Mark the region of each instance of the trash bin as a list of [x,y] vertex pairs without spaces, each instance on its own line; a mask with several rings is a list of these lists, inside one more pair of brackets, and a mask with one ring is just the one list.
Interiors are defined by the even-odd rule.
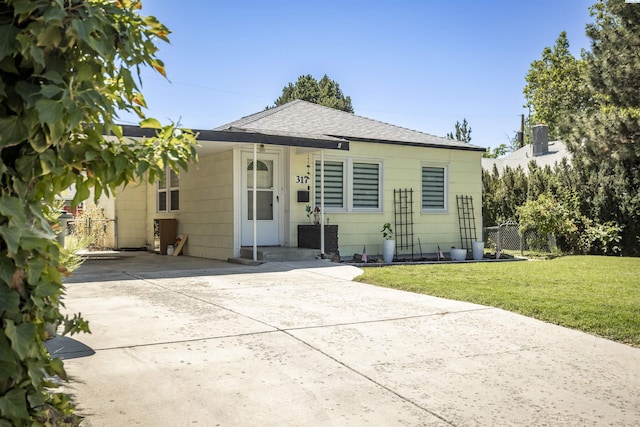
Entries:
[[63,210],[60,213],[58,220],[61,230],[57,235],[57,239],[60,246],[64,247],[65,241],[65,237],[67,234],[67,229],[68,221],[74,219],[73,215]]

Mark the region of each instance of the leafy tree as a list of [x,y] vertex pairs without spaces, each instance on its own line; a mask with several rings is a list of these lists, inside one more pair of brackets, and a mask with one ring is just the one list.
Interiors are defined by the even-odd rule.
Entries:
[[503,156],[507,154],[510,150],[510,149],[505,143],[501,144],[497,147],[492,150],[491,150],[490,146],[483,154],[483,158],[498,158]]
[[523,92],[526,100],[525,107],[532,111],[527,124],[537,124],[542,123],[548,125],[550,138],[555,139],[561,138],[561,127],[573,113],[587,109],[591,102],[591,93],[585,85],[585,60],[577,59],[569,52],[569,43],[566,32],[562,31],[553,48],[545,47],[542,53],[542,58],[532,62],[526,77],[526,85]]
[[0,8],[0,216],[0,426],[69,425],[76,423],[68,396],[48,390],[56,386],[48,378],[55,375],[66,378],[62,360],[50,358],[43,344],[47,336],[44,325],[65,322],[64,331],[72,333],[88,329],[85,321],[77,315],[70,318],[61,314],[62,276],[68,273],[61,264],[64,252],[56,240],[56,224],[47,218],[56,217],[54,197],[74,184],[76,188],[73,206],[88,198],[92,187],[97,198],[144,176],[152,183],[167,166],[186,169],[189,159],[195,158],[194,135],[173,125],[163,127],[154,119],[144,119],[140,125],[157,129],[158,137],[139,141],[125,140],[121,128],[113,124],[118,111],[135,111],[143,118],[144,98],[138,91],[138,83],[131,71],[148,65],[164,75],[164,66],[156,56],[156,40],[167,41],[169,30],[154,18],[139,16],[140,2],[136,0],[63,0],[48,1],[4,0]]
[[354,112],[349,95],[345,97],[340,88],[338,83],[332,80],[326,74],[318,81],[310,75],[304,75],[299,77],[295,84],[290,83],[282,89],[282,95],[275,101],[273,106],[268,108],[279,106],[294,100],[299,99],[332,108],[352,113]]
[[587,34],[591,39],[591,51],[585,55],[586,82],[598,103],[592,111],[575,114],[571,123],[566,125],[568,136],[566,142],[573,155],[573,163],[578,172],[582,185],[581,197],[586,201],[589,218],[601,224],[610,223],[620,225],[622,232],[621,245],[624,253],[640,255],[640,39],[640,8],[637,4],[627,3],[623,0],[600,0],[590,9],[595,22],[587,27]]
[[448,133],[446,136],[448,139],[470,143],[471,139],[471,133],[472,129],[468,125],[466,118],[464,118],[462,124],[456,120],[455,129],[455,134],[452,132]]
[[517,213],[519,218],[519,228],[522,233],[534,230],[541,234],[540,246],[542,246],[552,238],[568,236],[578,231],[572,219],[572,214],[566,206],[549,193],[544,193],[539,195],[536,199],[529,200],[517,209]]

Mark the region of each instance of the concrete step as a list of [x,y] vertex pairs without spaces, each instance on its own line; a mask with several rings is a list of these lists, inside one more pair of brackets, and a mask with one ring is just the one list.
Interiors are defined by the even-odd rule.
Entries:
[[[259,261],[268,262],[276,262],[297,261],[310,260],[314,259],[320,255],[320,250],[316,249],[295,248],[287,247],[258,247],[257,258]],[[253,248],[249,247],[243,247],[239,256],[243,259],[253,260]]]

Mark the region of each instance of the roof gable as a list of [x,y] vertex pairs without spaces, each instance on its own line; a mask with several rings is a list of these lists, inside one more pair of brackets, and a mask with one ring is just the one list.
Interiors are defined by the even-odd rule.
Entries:
[[475,146],[464,142],[452,140],[397,126],[301,100],[295,100],[286,104],[250,115],[216,128],[219,132],[223,130],[251,132],[263,132],[337,137],[355,141],[368,141],[395,144],[429,146],[444,148],[478,151],[486,151],[483,147]]

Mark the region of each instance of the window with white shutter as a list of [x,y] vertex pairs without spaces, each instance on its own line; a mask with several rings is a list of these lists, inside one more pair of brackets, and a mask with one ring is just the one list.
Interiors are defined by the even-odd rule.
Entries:
[[447,209],[447,170],[446,166],[427,165],[422,167],[422,212],[445,212]]

